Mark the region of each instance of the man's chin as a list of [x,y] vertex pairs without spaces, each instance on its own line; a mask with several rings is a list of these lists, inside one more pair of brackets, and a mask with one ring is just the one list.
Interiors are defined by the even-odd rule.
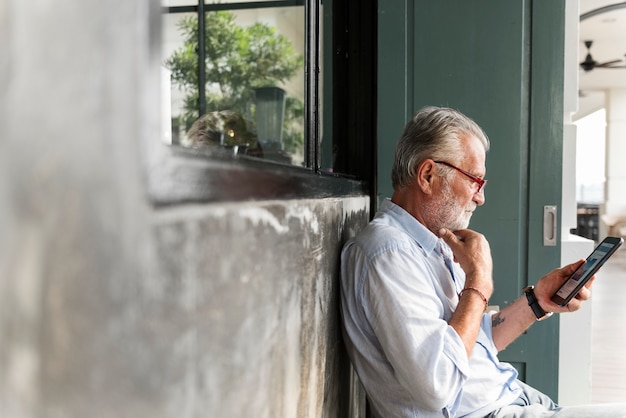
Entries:
[[471,213],[464,219],[460,219],[453,223],[451,223],[452,228],[447,228],[454,231],[455,230],[460,230],[467,229],[469,226],[471,217]]
[[469,220],[468,220],[464,222],[451,222],[443,227],[451,231],[455,231],[467,229],[469,226]]

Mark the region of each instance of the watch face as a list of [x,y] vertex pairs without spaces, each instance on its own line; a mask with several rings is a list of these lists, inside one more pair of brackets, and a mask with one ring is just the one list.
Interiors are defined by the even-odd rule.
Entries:
[[538,321],[542,321],[548,318],[553,315],[553,312],[544,312],[544,314],[541,318],[537,318]]

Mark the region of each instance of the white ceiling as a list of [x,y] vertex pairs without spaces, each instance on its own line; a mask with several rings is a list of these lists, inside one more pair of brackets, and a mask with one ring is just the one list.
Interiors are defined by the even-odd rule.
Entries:
[[[623,61],[616,65],[626,65],[626,11],[626,2],[621,2],[614,0],[579,0],[579,11],[581,16],[587,13],[609,6],[613,6],[611,10],[600,13],[579,22],[579,49],[578,62],[584,61],[587,51],[583,41],[589,40],[593,41],[591,52],[593,59],[599,63],[619,59]],[[616,69],[596,68],[588,73],[579,68],[579,89],[582,95],[579,99],[579,112],[587,113],[602,105],[605,91],[614,88],[626,88],[626,68]]]

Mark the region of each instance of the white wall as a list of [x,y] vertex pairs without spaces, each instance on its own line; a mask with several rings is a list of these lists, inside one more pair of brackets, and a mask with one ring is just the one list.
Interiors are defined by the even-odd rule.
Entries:
[[[576,127],[572,122],[572,115],[576,113],[578,105],[578,33],[579,11],[578,0],[566,0],[566,8],[564,82],[564,123],[562,212],[561,227],[561,266],[587,256],[592,250],[594,245],[593,241],[569,234],[569,230],[576,227]],[[576,313],[559,316],[560,326],[559,363],[559,404],[570,405],[590,403],[591,399],[591,304],[587,304]]]

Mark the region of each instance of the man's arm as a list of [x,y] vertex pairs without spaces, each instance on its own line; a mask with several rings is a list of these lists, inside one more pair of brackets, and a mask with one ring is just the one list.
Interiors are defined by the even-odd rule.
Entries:
[[[524,332],[536,321],[536,317],[528,303],[526,297],[522,296],[499,312],[492,316],[492,333],[494,344],[500,352]],[[579,309],[583,301],[590,297],[589,287],[594,279],[590,280],[580,293],[565,306],[561,307],[549,300],[559,287],[578,267],[584,261],[580,260],[562,268],[554,270],[541,278],[535,287],[534,292],[539,304],[545,312],[553,312],[558,313],[575,311]]]
[[492,316],[492,337],[495,345],[499,352],[504,349],[524,332],[536,321],[536,317],[528,304],[525,295],[524,295]]
[[485,310],[487,301],[493,292],[492,266],[491,254],[488,242],[483,235],[471,230],[464,230],[452,232],[446,229],[439,230],[439,235],[451,248],[455,258],[466,274],[465,286],[456,309],[448,323],[455,330],[462,340],[469,358],[476,342],[480,328],[483,314]]
[[477,340],[485,308],[485,304],[482,298],[478,293],[472,292],[465,292],[460,299],[455,311],[447,323],[454,329],[461,339],[465,347],[468,358],[470,357]]

